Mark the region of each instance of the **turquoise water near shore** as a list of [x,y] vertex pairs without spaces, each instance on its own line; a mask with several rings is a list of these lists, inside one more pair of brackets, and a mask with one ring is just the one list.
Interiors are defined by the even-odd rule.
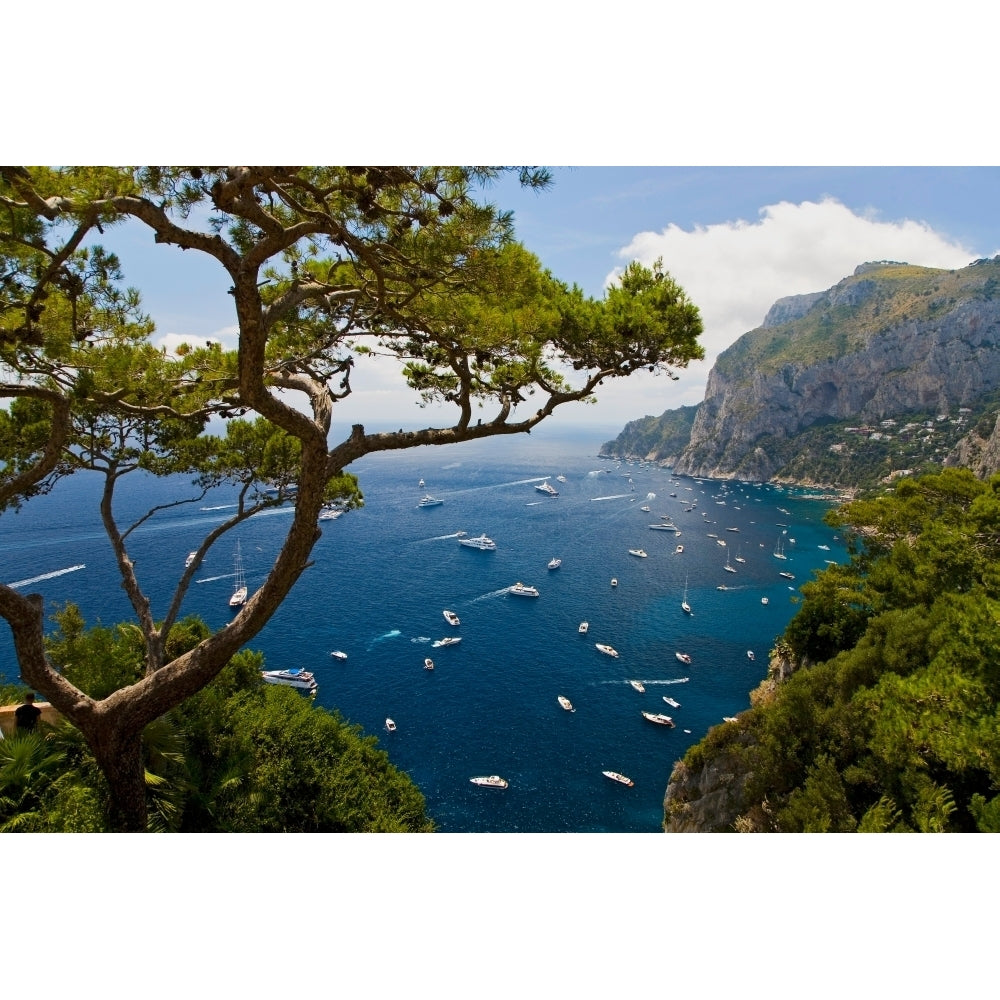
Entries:
[[[673,477],[669,469],[597,458],[601,440],[549,434],[369,456],[350,469],[359,476],[366,506],[323,524],[310,567],[251,647],[264,651],[268,668],[305,666],[320,682],[316,700],[377,736],[394,763],[411,775],[425,795],[429,813],[443,832],[653,832],[660,829],[664,791],[674,762],[713,725],[749,706],[748,692],[766,675],[768,652],[794,612],[796,588],[829,561],[847,558],[843,544],[821,520],[829,504],[777,486]],[[130,615],[96,511],[97,482],[79,477],[0,522],[0,579],[24,592],[42,592],[48,607],[75,600],[90,623],[122,621]],[[164,511],[135,531],[129,546],[157,614],[162,614],[188,553],[228,512],[233,493],[221,490],[201,502]],[[288,508],[258,514],[209,553],[183,607],[218,628],[230,619],[234,536],[239,538],[251,589],[261,583],[283,540]],[[118,501],[119,517],[133,519],[154,504],[191,494],[185,479],[136,484]],[[0,631],[0,675],[18,677],[9,630]],[[458,532],[492,537],[498,550],[484,553],[460,545]],[[469,777],[499,773],[510,782],[506,790],[473,786]],[[639,711],[669,713],[677,725],[672,730],[647,722]],[[539,598],[512,597],[506,590],[518,580],[538,588]],[[604,769],[623,772],[636,783],[627,788],[601,776]],[[647,527],[669,513],[681,535]],[[547,479],[560,493],[550,498],[534,488]],[[433,640],[460,635],[455,646],[432,649]],[[432,508],[416,506],[426,492],[444,502]],[[594,647],[608,643],[621,654],[613,660]],[[444,608],[460,615],[457,629],[445,623]],[[575,712],[560,708],[559,695],[571,699]],[[679,608],[686,588],[692,616]],[[677,661],[676,651],[690,653],[690,666]],[[646,692],[635,691],[628,680],[642,680]],[[385,718],[395,719],[396,732],[385,731]],[[779,542],[787,559],[773,557]]]

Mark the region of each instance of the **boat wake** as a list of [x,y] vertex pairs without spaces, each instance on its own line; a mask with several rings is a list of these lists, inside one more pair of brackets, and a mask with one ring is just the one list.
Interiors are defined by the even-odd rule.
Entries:
[[39,582],[58,577],[62,575],[81,570],[85,568],[85,564],[79,564],[73,566],[43,574],[23,580],[14,582],[7,584],[11,589],[30,585]]
[[204,511],[214,511],[227,509],[234,508],[238,505],[235,504],[226,504],[222,505],[208,506],[203,506],[198,509]]
[[626,498],[630,497],[630,492],[625,494],[615,495],[591,498],[591,502],[611,500]]
[[529,484],[544,481],[551,477],[534,477],[515,481],[487,485],[462,489],[452,491],[447,495],[452,496],[462,495],[469,493]]
[[401,630],[395,629],[374,638],[367,647],[369,651],[376,643],[389,639],[397,637],[401,635]]
[[200,578],[195,581],[196,584],[201,584],[226,579],[231,579],[237,575],[234,573],[229,573],[206,578]]
[[506,587],[478,596],[480,597],[473,598],[470,603],[474,603],[503,596],[507,594],[510,589]]
[[684,677],[682,678],[669,679],[663,680],[643,680],[642,683],[646,685],[670,685],[680,683],[684,683],[689,681],[689,677]]
[[412,637],[410,641],[413,643],[427,643],[431,641],[431,637],[421,636],[416,637]]

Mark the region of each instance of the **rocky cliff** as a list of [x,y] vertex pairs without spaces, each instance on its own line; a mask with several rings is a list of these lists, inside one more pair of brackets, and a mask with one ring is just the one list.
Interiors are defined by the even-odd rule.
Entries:
[[[680,449],[675,436],[669,456],[661,451],[641,456],[671,463],[677,473],[697,476],[762,480],[781,478],[783,470],[795,463],[797,438],[811,429],[845,421],[865,425],[903,418],[911,413],[951,414],[974,407],[1000,390],[1000,261],[999,257],[950,271],[890,262],[867,263],[827,291],[788,297],[773,304],[760,328],[749,332],[719,356],[709,376],[705,397],[694,415],[687,443]],[[603,447],[607,455],[631,454],[621,437]],[[647,441],[656,439],[656,427],[645,427]],[[670,410],[658,420],[678,424]]]

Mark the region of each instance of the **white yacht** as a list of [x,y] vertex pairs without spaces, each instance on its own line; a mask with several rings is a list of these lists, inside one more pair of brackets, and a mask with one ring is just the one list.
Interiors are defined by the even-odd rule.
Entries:
[[288,686],[312,693],[316,691],[318,685],[312,673],[301,668],[296,667],[282,670],[261,671],[261,676],[265,683]]
[[747,656],[750,661],[754,661],[755,659],[755,654],[753,650],[747,650]]
[[679,708],[681,704],[673,698],[669,696],[662,696],[664,701],[669,705],[674,708]]
[[681,662],[686,664],[690,664],[692,662],[689,654],[679,651],[675,653],[676,658]]
[[504,789],[508,788],[508,781],[497,775],[481,776],[470,778],[471,783],[484,787],[492,787]]
[[558,491],[546,481],[534,487],[536,490],[546,495],[553,497],[558,496]]
[[761,598],[761,604],[765,606],[769,604],[769,599],[766,595]]
[[442,612],[446,621],[453,626],[460,626],[460,620],[458,616],[455,612],[446,609]]
[[340,660],[347,660],[347,655],[345,652],[338,650],[334,650],[329,654],[333,657]]
[[605,644],[598,643],[594,645],[601,652],[614,658],[619,656],[618,652],[612,646]]
[[564,696],[557,696],[557,700],[560,706],[565,710],[571,712],[575,712],[575,709],[569,699]]
[[561,565],[561,559],[557,558],[554,558],[549,561],[547,569],[551,570],[558,569]]
[[237,540],[234,559],[235,571],[235,588],[229,600],[230,607],[240,607],[245,604],[248,594],[248,590],[246,582],[239,541]]
[[429,507],[443,504],[443,501],[435,498],[428,494],[421,498],[421,499],[417,505],[419,507]]
[[335,520],[342,516],[343,510],[338,508],[328,507],[324,507],[318,516],[318,520]]
[[684,593],[681,604],[681,607],[684,613],[691,615],[693,610],[687,600],[687,579],[686,577]]
[[645,687],[641,681],[637,680],[629,680],[629,684],[639,693],[645,693]]
[[191,551],[187,556],[185,562],[185,568],[188,568],[194,561],[196,559],[197,553],[196,551]]
[[586,620],[580,623],[578,630],[578,634],[587,634],[589,628],[589,624]]
[[653,723],[666,726],[673,728],[675,725],[671,717],[660,713],[652,713],[645,711],[640,712],[644,718]]
[[519,581],[514,585],[508,588],[508,593],[515,596],[535,597],[539,597],[539,591],[533,586],[525,585]]
[[459,544],[463,546],[473,548],[484,551],[495,551],[497,547],[495,541],[491,539],[483,533],[479,536],[468,538],[459,538]]
[[676,533],[680,533],[674,524],[666,522],[661,523],[651,524],[647,525],[651,530],[670,531]]
[[629,554],[641,558],[647,558],[647,553],[643,549],[639,548],[640,549],[629,549]]
[[433,649],[457,644],[461,642],[461,637],[447,637],[442,639],[434,641],[432,644]]
[[631,779],[618,772],[608,770],[604,770],[601,774],[612,780],[630,787],[634,787],[634,781]]
[[387,717],[385,721],[385,727],[388,732],[392,732],[396,731],[397,726],[393,719]]

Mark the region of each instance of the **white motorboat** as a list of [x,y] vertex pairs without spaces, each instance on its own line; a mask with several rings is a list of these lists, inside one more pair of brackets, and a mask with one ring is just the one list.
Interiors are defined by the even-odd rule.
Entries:
[[447,637],[435,641],[431,644],[434,649],[457,644],[462,641],[460,637]]
[[547,568],[550,570],[558,569],[561,565],[561,559],[557,558],[552,558],[547,565]]
[[477,549],[483,551],[495,551],[497,547],[495,541],[491,539],[483,533],[479,536],[468,538],[459,538],[459,544],[463,546]]
[[645,693],[645,687],[641,681],[635,680],[629,680],[629,684],[639,693]]
[[675,549],[675,554],[679,554],[683,553],[684,549],[684,548],[683,544],[678,544]]
[[343,510],[338,508],[326,507],[323,508],[318,516],[318,520],[335,520],[342,516]]
[[630,787],[634,787],[634,782],[633,780],[618,772],[609,770],[605,770],[601,773],[606,777],[614,781]]
[[558,491],[546,481],[541,484],[535,486],[536,490],[548,496],[554,497],[558,496]]
[[397,728],[396,724],[393,719],[387,717],[385,721],[385,727],[388,732],[394,732]]
[[281,670],[261,671],[261,676],[265,683],[288,686],[311,693],[316,691],[318,685],[312,673],[301,668],[296,667]]
[[193,563],[197,556],[197,552],[192,550],[187,556],[185,562],[185,568],[188,568]]
[[525,585],[519,581],[508,589],[508,593],[515,596],[534,597],[539,597],[539,591],[533,586]]
[[738,718],[733,716],[727,716],[723,718],[723,722],[734,723],[738,722]]
[[641,558],[647,558],[647,553],[643,549],[639,548],[640,549],[632,549],[628,550],[629,554]]
[[497,775],[481,776],[470,778],[471,783],[483,787],[491,787],[505,789],[508,787],[508,781]]
[[640,712],[644,718],[653,723],[673,728],[675,725],[671,717],[660,713],[652,713],[645,711]]
[[423,478],[421,478],[418,483],[418,487],[422,488],[425,486],[425,482]]
[[575,712],[575,709],[569,699],[564,696],[557,696],[557,700],[560,706],[565,710],[571,712]]
[[612,646],[605,644],[598,643],[594,645],[601,652],[612,657],[617,658],[619,655],[617,651]]
[[613,587],[617,587],[618,585],[618,579],[613,577],[611,580],[611,586]]
[[347,655],[345,652],[338,650],[334,650],[329,654],[333,657],[340,660],[347,660]]
[[681,662],[686,664],[690,664],[692,662],[689,654],[683,652],[675,651],[675,657]]
[[564,475],[560,475],[556,477],[557,481],[561,483],[566,483],[567,481],[566,477]]
[[673,698],[669,696],[662,696],[664,702],[674,708],[679,708],[681,704]]
[[587,634],[589,628],[589,624],[586,620],[580,623],[578,629],[578,633],[583,634]]
[[246,582],[239,541],[237,541],[235,551],[234,561],[235,569],[235,588],[229,600],[230,607],[239,607],[245,604],[248,594],[248,590]]
[[427,670],[434,670],[434,661],[430,658],[425,658],[424,663],[424,668]]
[[755,659],[755,654],[753,650],[747,650],[747,656],[750,661],[754,661]]
[[650,512],[651,508],[647,505],[642,505],[639,509],[644,512]]
[[448,623],[453,626],[458,626],[461,624],[458,615],[454,612],[446,609],[442,612],[443,616]]
[[429,507],[443,504],[443,501],[435,498],[428,494],[421,498],[417,505],[419,507]]
[[783,578],[791,580],[794,580],[795,578],[794,574],[786,571],[781,571],[778,575]]
[[764,595],[761,599],[761,604],[764,605],[768,605],[769,603],[769,598],[765,596]]

